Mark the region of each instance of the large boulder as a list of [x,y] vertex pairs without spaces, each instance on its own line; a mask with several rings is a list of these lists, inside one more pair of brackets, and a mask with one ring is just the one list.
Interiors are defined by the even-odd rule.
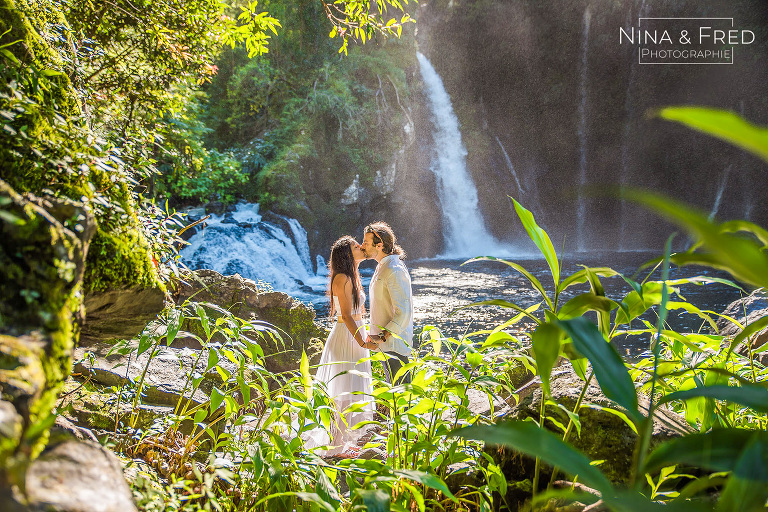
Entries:
[[[751,325],[768,314],[768,296],[762,288],[754,291],[748,296],[732,302],[723,313],[745,326]],[[717,322],[717,334],[728,337],[735,337],[743,331],[740,327],[727,319],[720,317]],[[764,328],[751,336],[751,349],[755,350],[764,346],[768,339],[768,328]],[[768,366],[768,352],[760,352],[755,358],[764,366]],[[743,355],[748,355],[748,349],[745,342],[734,348]]]
[[131,339],[139,335],[146,325],[155,320],[159,314],[167,304],[167,298],[165,292],[158,288],[150,288],[131,287],[100,292],[91,292],[86,295],[84,301],[86,313],[85,321],[81,335],[81,345],[85,345],[118,339]]
[[70,439],[49,448],[36,460],[32,463],[27,473],[26,496],[6,497],[6,501],[2,502],[3,510],[14,511],[41,511],[53,510],[65,512],[131,512],[136,510],[131,491],[123,475],[120,463],[116,456],[95,442]]
[[[277,327],[281,339],[276,341],[266,340],[262,345],[265,355],[265,365],[268,370],[275,373],[297,369],[302,352],[306,353],[312,363],[318,362],[322,347],[322,342],[327,336],[328,332],[314,322],[316,312],[309,306],[284,293],[261,289],[257,283],[238,275],[224,276],[213,270],[197,270],[186,278],[186,282],[180,285],[174,298],[179,305],[188,300],[199,302],[208,302],[218,305],[238,317],[247,320],[265,321]],[[200,328],[193,324],[185,325],[185,329],[201,336]]]
[[[20,421],[11,429],[13,437],[0,442],[0,488],[16,485],[22,486],[27,463],[38,454],[45,444],[49,422],[60,386],[70,371],[72,353],[83,317],[82,302],[82,283],[88,246],[96,226],[92,214],[81,204],[66,199],[52,198],[22,197],[0,179],[0,236],[3,242],[0,248],[0,388],[3,400],[10,403]],[[15,417],[9,412],[5,416]]]

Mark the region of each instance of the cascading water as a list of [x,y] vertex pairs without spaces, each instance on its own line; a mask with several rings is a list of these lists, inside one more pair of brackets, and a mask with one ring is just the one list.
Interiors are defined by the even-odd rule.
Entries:
[[720,207],[722,196],[725,190],[731,168],[729,165],[724,171],[722,179],[718,188],[712,208],[708,217],[710,221],[714,219]]
[[500,147],[506,163],[516,183],[519,195],[518,201],[522,201],[525,194],[519,178],[510,158],[498,136],[495,137],[495,138]]
[[422,53],[417,53],[422,78],[425,84],[430,109],[434,123],[433,134],[435,149],[431,167],[436,179],[438,197],[442,210],[445,251],[442,257],[454,258],[487,254],[496,254],[505,249],[487,230],[478,206],[477,190],[467,170],[466,159],[467,151],[462,140],[458,120],[454,113],[449,95],[444,87],[441,79],[427,58]]
[[306,232],[296,220],[274,216],[285,221],[292,233],[287,233],[276,223],[264,221],[258,210],[258,204],[239,203],[234,211],[220,216],[212,215],[204,228],[189,238],[189,245],[180,252],[184,263],[192,269],[211,269],[226,275],[237,274],[256,281],[260,280],[270,284],[275,290],[288,293],[303,300],[317,299],[318,293],[322,293],[326,286],[325,270],[318,259],[319,273],[313,273]]
[[583,189],[587,181],[587,107],[588,85],[588,60],[589,36],[591,17],[589,6],[584,11],[583,24],[582,55],[579,88],[580,92],[578,133],[579,141],[579,185],[577,219],[577,250],[581,252],[586,250],[585,232],[586,218],[586,202]]

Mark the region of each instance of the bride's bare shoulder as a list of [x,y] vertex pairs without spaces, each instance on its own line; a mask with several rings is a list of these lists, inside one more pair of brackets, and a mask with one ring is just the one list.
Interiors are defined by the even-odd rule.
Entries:
[[344,288],[348,282],[351,282],[351,279],[345,274],[340,273],[335,275],[332,282],[332,286],[337,287]]

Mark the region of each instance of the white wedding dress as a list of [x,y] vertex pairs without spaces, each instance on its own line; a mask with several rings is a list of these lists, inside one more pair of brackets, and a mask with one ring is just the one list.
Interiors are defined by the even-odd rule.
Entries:
[[[313,429],[303,436],[307,449],[330,444],[332,448],[326,451],[318,451],[318,454],[329,456],[340,454],[360,445],[360,438],[370,431],[367,427],[351,430],[353,426],[363,421],[373,420],[375,409],[375,402],[371,396],[372,388],[371,361],[357,362],[370,356],[369,350],[359,346],[340,316],[333,326],[323,349],[318,369],[315,378],[316,382],[325,384],[328,396],[333,397],[337,411],[336,418],[331,420],[331,429],[327,431],[321,427]],[[351,312],[364,340],[367,335],[367,330],[361,317],[365,296],[361,292],[360,306]],[[345,424],[340,415],[351,405],[357,402],[363,402],[362,410],[344,414]],[[340,311],[338,298],[333,296],[335,312]],[[343,373],[354,369],[356,373]]]

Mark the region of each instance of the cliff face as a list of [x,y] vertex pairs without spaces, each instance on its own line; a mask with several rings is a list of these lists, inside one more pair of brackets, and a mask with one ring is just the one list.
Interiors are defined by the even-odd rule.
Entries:
[[[768,12],[757,0],[689,2],[655,1],[616,2],[609,0],[536,2],[527,0],[477,1],[430,2],[419,15],[419,45],[442,77],[460,121],[470,169],[477,186],[484,215],[493,233],[504,240],[520,236],[507,194],[531,209],[557,240],[566,239],[566,249],[638,249],[658,246],[663,238],[646,211],[620,202],[614,187],[625,186],[655,189],[717,214],[720,219],[745,218],[765,225],[768,215],[753,187],[767,171],[765,163],[726,144],[647,115],[655,108],[669,105],[691,104],[731,110],[758,124],[768,123],[768,104],[764,77],[768,67]],[[636,27],[639,17],[734,17],[734,27],[752,30],[755,35],[754,43],[736,48],[733,65],[638,65],[637,46],[619,42],[620,28]]]

